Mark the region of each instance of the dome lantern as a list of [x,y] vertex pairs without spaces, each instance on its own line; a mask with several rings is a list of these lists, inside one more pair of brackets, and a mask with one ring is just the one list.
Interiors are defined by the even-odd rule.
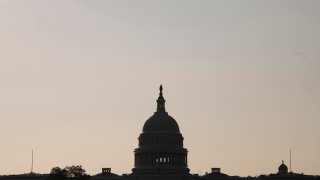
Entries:
[[162,94],[163,88],[161,84],[159,89],[160,91],[159,96],[157,100],[157,112],[165,112],[165,100],[163,96],[163,92]]

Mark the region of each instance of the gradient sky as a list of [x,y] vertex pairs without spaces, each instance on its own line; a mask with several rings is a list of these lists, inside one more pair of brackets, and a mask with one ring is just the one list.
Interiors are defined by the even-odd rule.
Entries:
[[96,1],[10,0],[0,0],[0,174],[14,174],[30,172],[31,150],[35,151],[34,171],[47,174],[53,166],[81,165],[91,174],[99,173],[102,167],[111,167],[116,174],[130,173],[133,166],[133,151],[138,145],[138,138],[144,123],[155,111],[159,85],[163,84],[167,110],[178,122],[185,141],[184,145],[189,151],[189,165],[191,172],[203,174],[213,167],[221,167],[224,173],[243,176],[275,173],[282,160],[289,165],[289,149],[292,148],[292,167],[294,172],[309,174],[320,174],[320,20],[320,0],[264,0],[178,1],[174,0],[166,1],[143,0],[131,1]]

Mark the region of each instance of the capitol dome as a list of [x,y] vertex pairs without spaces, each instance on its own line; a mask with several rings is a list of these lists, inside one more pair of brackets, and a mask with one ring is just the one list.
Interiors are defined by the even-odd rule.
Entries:
[[135,164],[132,170],[134,174],[169,174],[189,174],[189,169],[187,163],[187,155],[188,151],[183,146],[183,142],[184,138],[180,132],[178,124],[175,119],[168,114],[165,109],[165,100],[162,93],[163,89],[160,85],[160,91],[159,96],[157,100],[157,110],[145,123],[142,132],[138,138],[139,142],[139,147],[135,149]]
[[179,127],[175,119],[168,115],[168,114],[165,110],[165,100],[163,96],[162,89],[163,91],[162,84],[160,87],[160,92],[159,97],[157,101],[157,110],[154,114],[154,115],[149,118],[145,123],[143,128],[143,132],[158,131],[175,131],[179,132]]
[[173,118],[165,112],[155,112],[154,115],[149,118],[145,123],[143,127],[143,132],[158,131],[176,131],[180,132],[179,129],[179,127],[177,123],[174,118]]

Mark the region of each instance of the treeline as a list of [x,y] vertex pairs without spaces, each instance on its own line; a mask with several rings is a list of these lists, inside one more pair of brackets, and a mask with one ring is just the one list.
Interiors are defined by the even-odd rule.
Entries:
[[74,166],[74,165],[72,166],[68,166],[62,169],[60,167],[56,167],[52,168],[50,173],[49,176],[49,180],[65,180],[69,179],[76,180],[86,180],[90,179],[90,177],[82,167],[81,165]]

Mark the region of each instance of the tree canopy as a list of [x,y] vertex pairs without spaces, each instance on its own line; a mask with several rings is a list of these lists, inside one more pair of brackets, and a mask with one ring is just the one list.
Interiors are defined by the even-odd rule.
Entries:
[[53,167],[51,170],[50,174],[49,179],[73,179],[86,180],[90,178],[90,176],[86,174],[85,170],[83,169],[81,165],[75,165],[77,166],[71,165],[73,166],[66,166],[66,167],[62,169],[59,167]]

